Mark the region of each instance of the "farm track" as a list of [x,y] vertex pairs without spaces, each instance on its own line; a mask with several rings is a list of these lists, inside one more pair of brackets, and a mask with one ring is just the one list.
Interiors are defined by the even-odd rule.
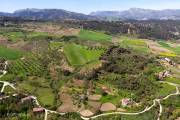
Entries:
[[[86,118],[82,116],[80,117],[84,120],[95,119],[99,117],[111,115],[139,115],[144,113],[150,110],[155,106],[158,104],[159,106],[159,112],[157,120],[160,120],[161,114],[162,116],[163,106],[161,105],[161,101],[165,100],[172,96],[175,96],[180,95],[180,93],[179,89],[180,85],[179,84],[171,83],[172,82],[158,81],[161,83],[165,83],[170,85],[176,87],[176,93],[174,93],[170,94],[163,98],[159,99],[155,99],[154,98],[153,103],[150,107],[146,106],[146,108],[142,111],[133,113],[123,112],[115,112],[100,114],[92,117]],[[56,111],[49,110],[41,106],[38,101],[36,96],[32,96],[33,99],[36,105],[40,107],[44,108],[45,111],[44,120],[48,120],[48,114],[55,114],[64,115],[67,113],[60,113]],[[13,84],[10,83],[5,81],[0,81],[0,83],[3,83],[3,87],[1,89],[1,93],[3,92],[5,87],[8,86],[9,86],[15,90],[16,90],[16,89]],[[2,70],[3,74],[3,75],[0,76],[0,78],[4,76],[7,73],[6,68],[8,64],[6,60],[5,64],[5,67],[3,71]],[[9,98],[11,96],[6,96],[0,99],[0,100]],[[13,96],[18,96],[18,94],[13,94]]]

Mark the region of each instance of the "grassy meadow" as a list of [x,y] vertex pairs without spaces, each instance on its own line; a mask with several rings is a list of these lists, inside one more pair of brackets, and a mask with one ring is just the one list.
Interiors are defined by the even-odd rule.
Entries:
[[22,57],[22,52],[17,50],[11,49],[0,45],[0,57],[3,58],[10,60],[14,60],[18,58]]
[[78,36],[79,38],[83,40],[98,41],[109,41],[113,38],[112,37],[108,35],[103,33],[104,32],[100,32],[85,30],[81,30]]
[[[173,47],[168,44],[167,42],[163,41],[158,41],[158,44],[162,45],[161,46],[170,50],[176,54],[178,54],[179,56],[180,52],[180,46]],[[171,56],[171,55],[170,54],[170,56]],[[173,56],[173,55],[172,54],[172,56]]]
[[65,44],[63,50],[64,48],[64,52],[67,58],[67,59],[71,65],[76,66],[83,65],[89,63],[93,61],[97,61],[103,52],[103,50],[88,50],[88,48],[87,47],[76,44]]
[[149,53],[150,50],[149,49],[145,41],[137,38],[128,37],[124,36],[121,36],[120,39],[121,40],[120,44],[122,47],[129,48],[141,53]]

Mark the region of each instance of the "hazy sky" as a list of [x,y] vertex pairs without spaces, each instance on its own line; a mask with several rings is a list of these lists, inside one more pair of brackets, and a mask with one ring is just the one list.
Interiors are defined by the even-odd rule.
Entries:
[[127,9],[134,7],[138,8],[159,9],[180,9],[180,0],[0,0],[0,11],[5,12],[12,12],[19,9],[30,8],[55,8],[69,10],[71,11],[85,13],[89,13],[93,11],[110,10],[117,10],[119,11]]

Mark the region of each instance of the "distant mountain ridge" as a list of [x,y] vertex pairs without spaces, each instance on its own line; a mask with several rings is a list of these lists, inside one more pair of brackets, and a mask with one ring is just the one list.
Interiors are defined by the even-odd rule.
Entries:
[[18,10],[13,13],[4,13],[0,12],[0,16],[17,17],[25,19],[40,20],[61,20],[67,19],[84,20],[93,20],[98,19],[94,16],[87,15],[80,13],[72,12],[61,9],[36,9],[32,8],[32,9],[27,8],[29,9],[24,9]]
[[138,20],[148,20],[152,19],[157,20],[180,20],[180,9],[174,9],[158,10],[145,9],[137,8],[131,8],[131,9],[123,11],[102,11],[94,12],[90,13],[90,15],[99,17],[108,18],[116,18],[120,20],[125,20],[129,19]]
[[136,8],[132,8],[128,10],[120,11],[103,11],[93,12],[88,15],[85,14],[68,11],[61,9],[28,9],[30,8],[26,9],[18,10],[13,13],[8,13],[0,12],[0,16],[11,17],[16,17],[25,19],[38,20],[63,20],[67,19],[80,20],[110,20],[114,21],[119,20],[130,20],[128,19],[137,20],[152,20],[150,19],[159,20],[180,20],[180,9],[176,9],[156,10],[146,9]]

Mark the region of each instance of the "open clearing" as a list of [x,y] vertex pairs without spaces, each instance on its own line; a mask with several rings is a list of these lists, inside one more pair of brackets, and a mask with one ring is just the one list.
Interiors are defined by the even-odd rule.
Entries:
[[22,52],[18,51],[19,50],[10,49],[0,45],[0,57],[7,59],[13,60],[21,57],[22,56]]
[[158,45],[159,44],[163,47],[172,51],[177,54],[180,54],[180,46],[173,46],[173,47],[168,44],[167,42],[163,41],[158,41]]
[[124,36],[123,35],[120,39],[121,42],[120,43],[121,46],[127,48],[129,48],[141,53],[149,53],[149,50],[148,46],[144,40],[139,39],[135,38],[131,38]]
[[79,38],[83,40],[98,41],[109,41],[113,38],[112,37],[101,32],[90,31],[86,30],[81,30],[78,36]]
[[75,66],[87,64],[87,63],[98,60],[98,59],[101,55],[103,52],[103,50],[88,50],[87,47],[75,44],[67,44],[65,45],[64,46],[64,52],[70,64]]

